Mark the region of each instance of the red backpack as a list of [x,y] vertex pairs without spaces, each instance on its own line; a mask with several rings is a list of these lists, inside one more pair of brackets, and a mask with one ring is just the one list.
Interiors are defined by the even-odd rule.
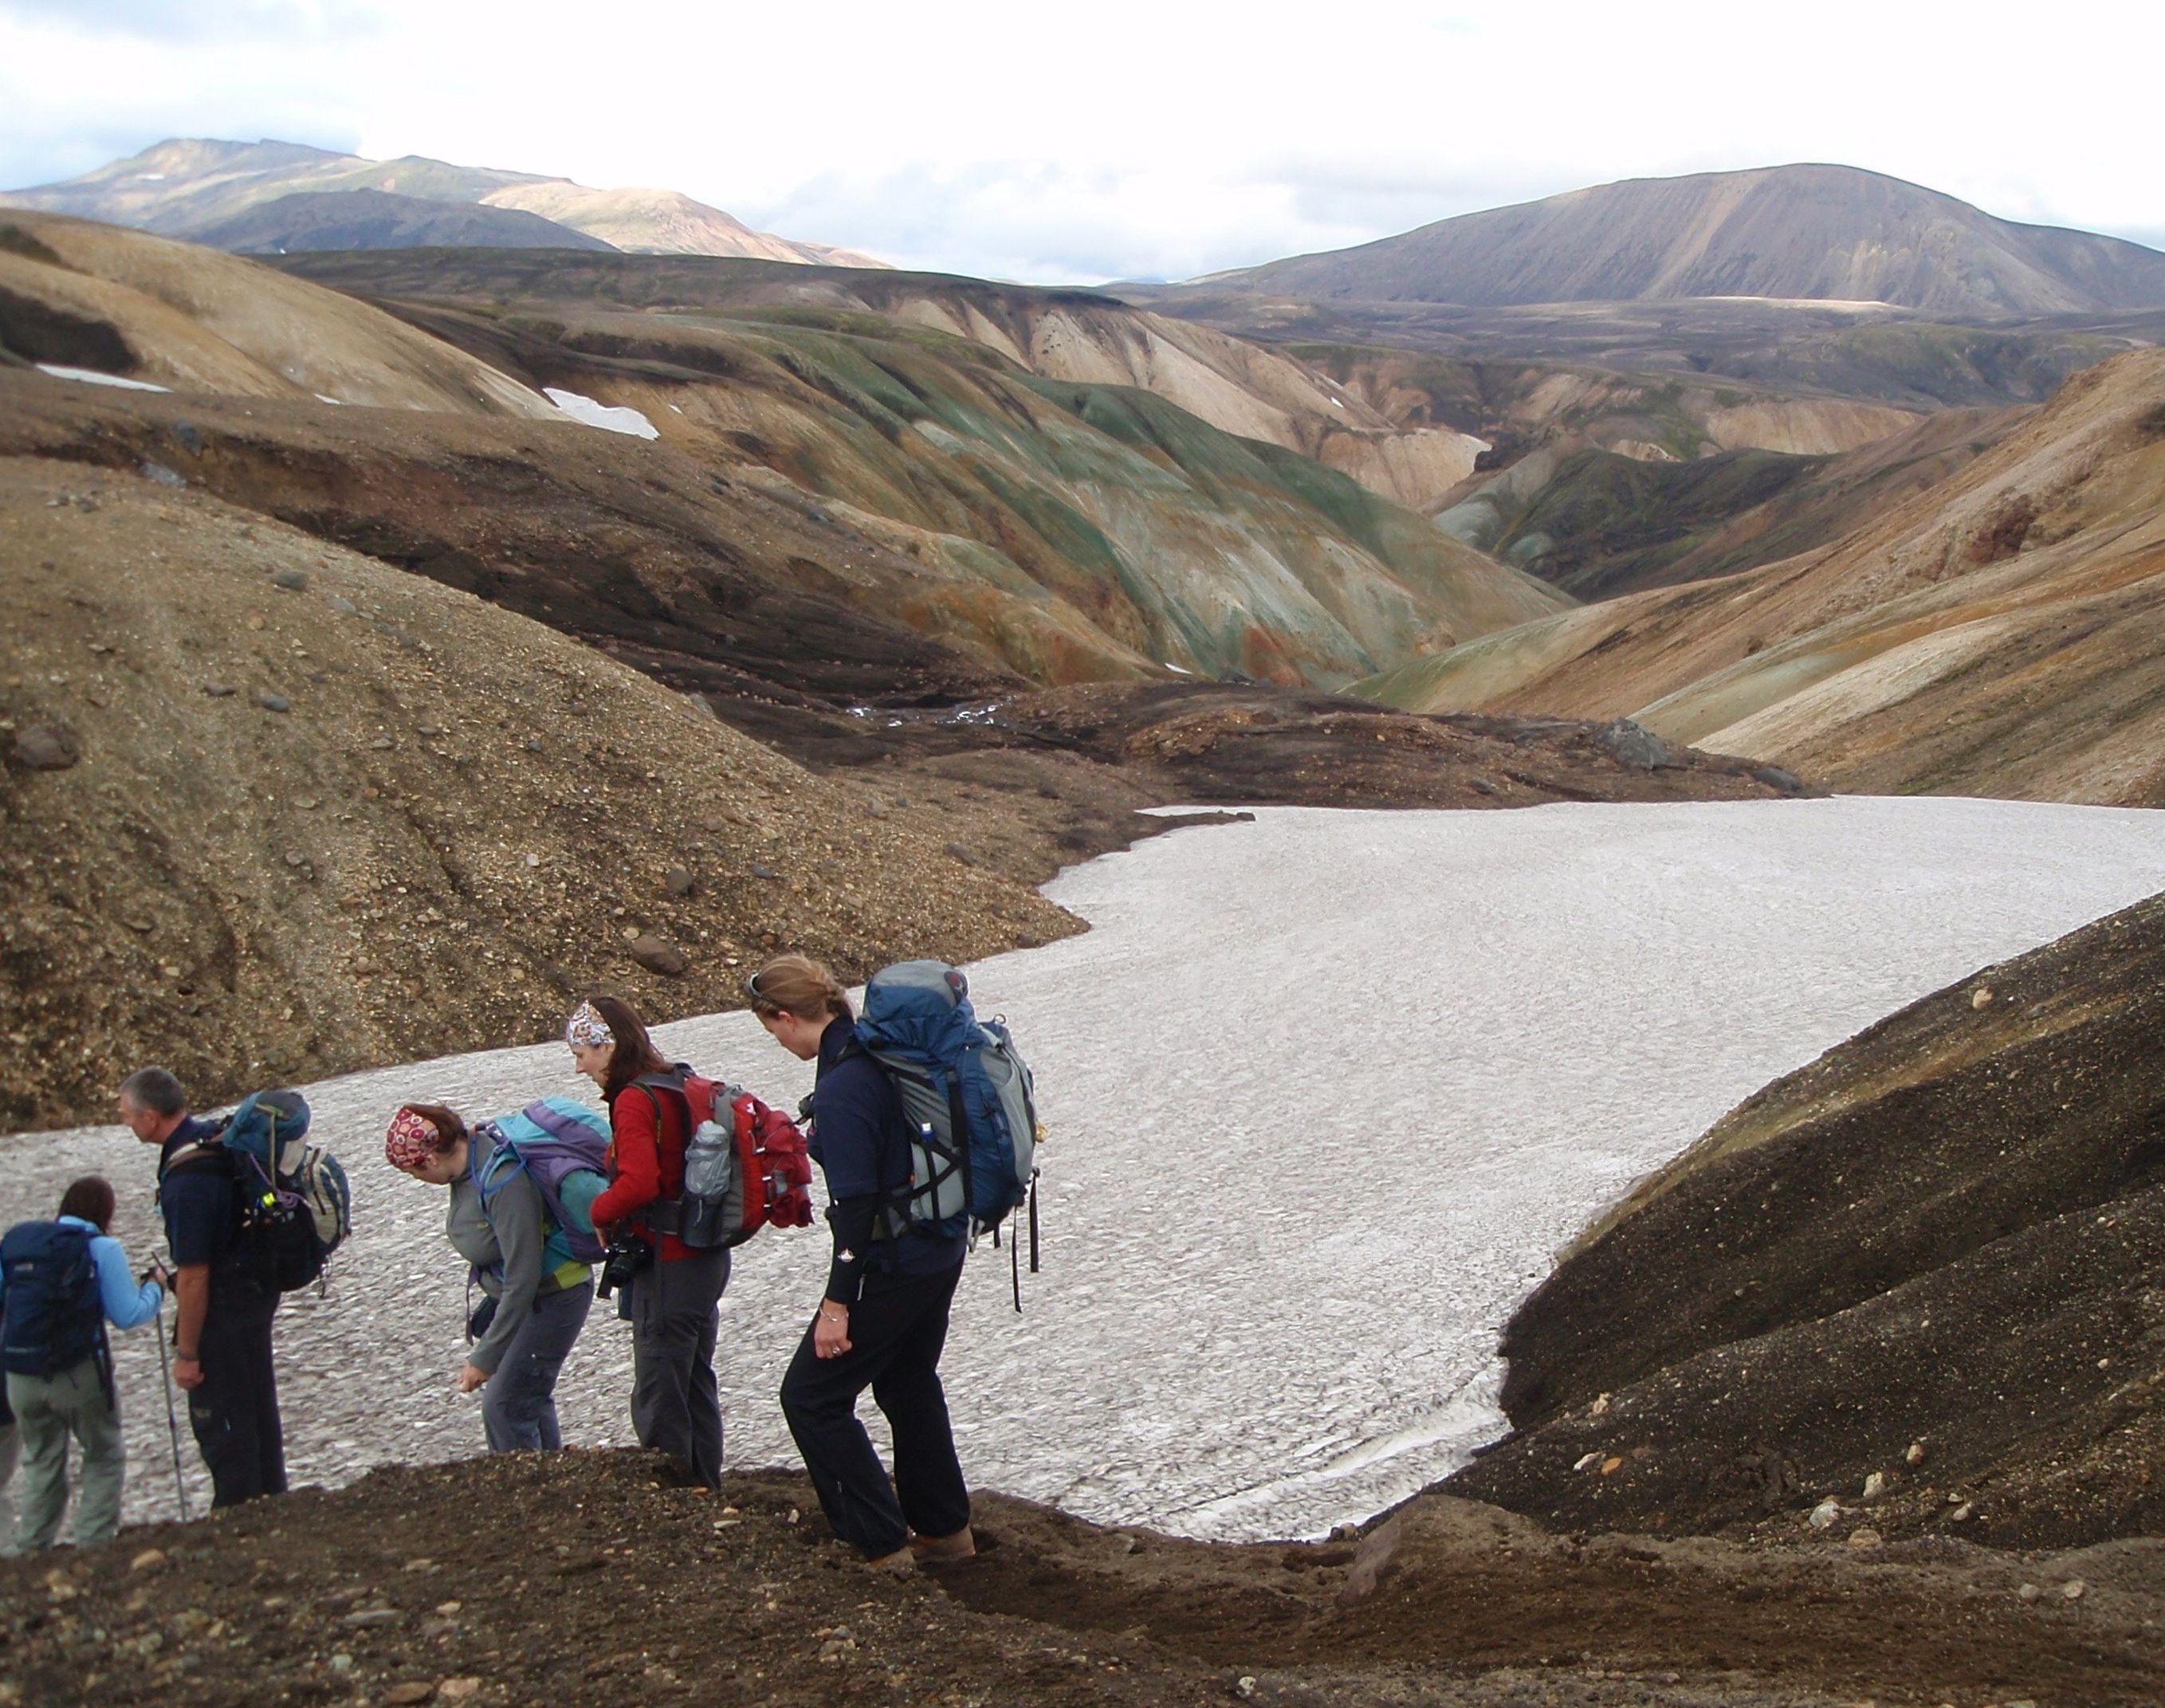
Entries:
[[685,1152],[683,1185],[675,1227],[666,1228],[687,1246],[701,1248],[735,1246],[766,1226],[802,1227],[812,1223],[811,1164],[805,1138],[792,1119],[740,1088],[694,1075],[641,1080],[678,1092],[687,1104],[693,1129]]

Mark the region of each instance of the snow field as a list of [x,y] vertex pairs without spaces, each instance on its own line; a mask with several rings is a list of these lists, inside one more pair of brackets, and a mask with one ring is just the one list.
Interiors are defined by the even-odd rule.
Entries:
[[[1088,1517],[1221,1538],[1310,1535],[1379,1509],[1449,1471],[1499,1432],[1497,1332],[1561,1247],[1603,1206],[1757,1088],[1914,998],[2165,886],[2165,816],[1970,800],[1843,801],[1395,813],[1265,808],[1252,823],[1183,830],[1063,874],[1047,892],[1093,922],[1089,934],[972,969],[980,1008],[1009,1016],[1036,1071],[1045,1121],[1044,1269],[1013,1311],[1006,1252],[981,1247],[961,1290],[945,1369],[965,1466],[975,1485],[1051,1501]],[[462,1268],[441,1236],[443,1198],[382,1163],[382,1127],[399,1101],[445,1101],[478,1117],[551,1092],[591,1093],[557,1043],[357,1075],[308,1088],[319,1126],[352,1175],[357,1230],[326,1295],[289,1298],[277,1333],[293,1480],[343,1482],[381,1461],[438,1459],[480,1450],[478,1402],[450,1391],[461,1350]],[[819,1230],[762,1233],[742,1250],[724,1306],[719,1364],[732,1464],[793,1463],[773,1390],[824,1281],[825,1239]],[[0,1141],[0,1225],[50,1210],[74,1174],[100,1169],[121,1190],[120,1232],[136,1261],[154,1247],[149,1152],[110,1127]],[[568,1440],[628,1443],[629,1332],[599,1304],[559,1389]],[[666,1048],[787,1106],[810,1075],[739,1013],[661,1027]],[[168,1516],[174,1493],[155,1350],[146,1331],[116,1343],[131,1450],[129,1516]],[[208,1497],[182,1422],[192,1500]]]

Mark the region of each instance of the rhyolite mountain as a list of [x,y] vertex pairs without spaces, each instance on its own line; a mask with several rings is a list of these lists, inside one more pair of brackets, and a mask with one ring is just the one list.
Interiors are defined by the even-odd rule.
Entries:
[[[869,256],[756,231],[724,212],[672,190],[637,187],[598,190],[563,179],[498,169],[467,167],[419,156],[380,160],[271,139],[254,143],[203,139],[172,139],[64,181],[0,193],[0,203],[142,228],[165,235],[224,246],[212,233],[232,220],[293,195],[380,192],[426,202],[522,211],[626,251],[751,256],[798,264],[885,265]],[[244,226],[251,250],[328,247],[320,243],[263,242],[261,225]],[[388,242],[356,244],[356,247],[404,246],[408,241],[390,232]],[[320,209],[287,210],[319,220]]]
[[1883,302],[1941,316],[1999,318],[2092,313],[2165,305],[2165,254],[2134,243],[2073,230],[2005,222],[1947,195],[1873,172],[1835,165],[1794,165],[1758,170],[1622,181],[1447,219],[1356,248],[1297,257],[1213,276],[1211,284],[1299,297],[1445,302],[1488,307],[1550,302],[1741,297]]
[[418,248],[477,247],[562,249],[615,252],[608,241],[523,209],[441,202],[370,188],[328,192],[297,192],[253,207],[195,233],[195,240],[210,247],[251,254]]

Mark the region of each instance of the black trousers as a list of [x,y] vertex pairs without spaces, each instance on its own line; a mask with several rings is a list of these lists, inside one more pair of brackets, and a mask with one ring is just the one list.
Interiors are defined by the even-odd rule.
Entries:
[[272,1322],[278,1303],[278,1293],[240,1279],[225,1285],[225,1278],[215,1274],[198,1350],[205,1380],[187,1397],[190,1425],[214,1485],[213,1507],[227,1507],[263,1495],[284,1493],[287,1487],[272,1354]]
[[[946,1537],[970,1521],[970,1498],[958,1461],[938,1367],[961,1265],[938,1274],[909,1278],[867,1277],[863,1295],[849,1312],[850,1351],[833,1359],[819,1359],[809,1327],[785,1375],[779,1396],[787,1421],[834,1532],[873,1559],[905,1547],[909,1533]],[[895,1464],[892,1485],[854,1408],[867,1386],[893,1431]]]
[[631,1408],[635,1435],[642,1446],[672,1454],[688,1477],[711,1488],[719,1486],[724,1451],[724,1427],[714,1363],[718,1332],[718,1303],[730,1278],[730,1253],[725,1249],[700,1250],[679,1260],[654,1260],[630,1282],[624,1312],[632,1323],[635,1382]]

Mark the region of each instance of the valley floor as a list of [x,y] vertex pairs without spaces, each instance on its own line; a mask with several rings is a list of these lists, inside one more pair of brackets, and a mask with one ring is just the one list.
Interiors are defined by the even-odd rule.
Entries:
[[[1506,1317],[1591,1217],[1749,1093],[1908,1001],[2165,886],[2165,843],[2151,813],[1980,801],[1839,800],[1772,803],[1552,806],[1512,814],[1263,809],[1253,822],[1180,832],[1069,871],[1047,891],[1095,928],[972,970],[979,1001],[1012,1018],[1037,1070],[1046,1122],[1045,1268],[1013,1311],[1006,1251],[979,1250],[965,1285],[947,1362],[965,1459],[980,1484],[1096,1519],[1230,1540],[1319,1534],[1411,1495],[1503,1431],[1495,1344]],[[380,1133],[401,1100],[446,1101],[476,1117],[586,1087],[553,1043],[372,1071],[310,1087],[320,1135],[350,1166],[357,1227],[327,1295],[296,1295],[281,1319],[282,1385],[297,1479],[340,1485],[384,1461],[431,1462],[472,1450],[475,1403],[454,1397],[464,1272],[440,1237],[441,1200],[382,1164]],[[724,1307],[723,1396],[733,1464],[775,1464],[792,1457],[772,1392],[824,1271],[823,1241],[769,1232],[741,1250]],[[0,1225],[46,1209],[73,1175],[95,1168],[121,1186],[120,1233],[134,1254],[151,1248],[147,1153],[110,1127],[0,1145]],[[603,1307],[593,1317],[561,1385],[566,1437],[591,1446],[627,1442],[628,1337]],[[809,1081],[742,1012],[666,1027],[664,1047],[789,1107]],[[116,1343],[134,1458],[130,1517],[171,1516],[155,1348],[139,1334]]]

